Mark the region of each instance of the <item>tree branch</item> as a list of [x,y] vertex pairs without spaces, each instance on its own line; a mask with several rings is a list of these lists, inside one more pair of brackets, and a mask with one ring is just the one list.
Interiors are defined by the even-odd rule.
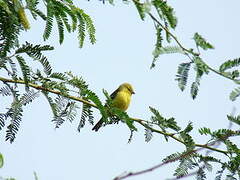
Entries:
[[[28,86],[33,88],[36,89],[62,96],[88,105],[92,107],[97,108],[97,106],[88,101],[81,98],[69,95],[63,94],[59,91],[53,90],[36,84],[30,83],[28,83]],[[162,131],[151,127],[147,125],[148,121],[137,118],[131,118],[132,120],[136,122],[155,133],[162,134],[162,135],[170,137],[175,140],[181,143],[181,144],[185,144],[184,141],[183,141],[175,136],[175,134]],[[207,144],[195,144],[196,147],[199,147],[207,149],[221,153],[226,155],[229,152],[218,149],[212,147]],[[8,79],[1,77],[0,76],[0,81],[7,83],[23,84],[27,84],[22,80],[18,80]]]
[[[188,49],[183,46],[174,34],[171,33],[159,20],[149,12],[148,14],[154,22],[155,22],[166,32],[172,37],[181,49],[185,52],[184,54],[193,62],[192,58],[188,55],[191,54],[194,56],[198,56],[201,54],[199,53],[193,52],[192,49]],[[213,72],[228,79],[231,79],[229,80],[236,82],[234,83],[238,83],[240,82],[235,79],[222,73],[211,67],[207,64],[204,62],[208,69]]]
[[[144,120],[132,118],[132,120],[136,121],[137,122],[146,128],[152,131],[153,132],[164,135],[165,136],[171,137],[173,139],[183,144],[185,144],[184,141],[183,141],[175,136],[173,133],[169,133],[158,130],[153,128],[149,126],[145,123],[144,124]],[[220,149],[214,148],[210,146],[208,145],[210,144],[195,144],[196,147],[199,147],[207,149],[221,153],[225,155],[229,152],[221,150]]]
[[[30,83],[28,83],[28,86],[38,90],[42,90],[43,91],[52,93],[58,95],[74,100],[86,104],[95,108],[97,108],[97,106],[96,105],[89,102],[81,98],[69,95],[64,94],[59,91],[54,90],[47,88],[44,87],[36,84]],[[9,83],[20,84],[26,84],[25,81],[21,80],[5,79],[7,78],[0,77],[0,81]]]
[[[132,172],[126,173],[122,175],[120,175],[114,178],[113,180],[120,180],[125,179],[129,177],[135,176],[143,174],[148,173],[161,167],[170,163],[177,161],[190,155],[193,153],[199,152],[200,151],[204,149],[204,147],[203,147],[193,150],[190,151],[185,153],[180,156],[173,159],[168,160],[163,162],[159,164],[144,170],[139,171],[135,172]],[[219,141],[215,141],[211,143],[208,145],[213,145],[217,142]],[[191,173],[189,174],[192,175],[196,174],[196,172],[195,172]]]

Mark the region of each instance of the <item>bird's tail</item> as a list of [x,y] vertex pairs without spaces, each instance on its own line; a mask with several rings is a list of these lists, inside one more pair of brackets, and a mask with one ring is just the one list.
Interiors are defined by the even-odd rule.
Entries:
[[92,130],[97,132],[102,126],[103,122],[104,122],[102,117],[97,123],[92,129]]

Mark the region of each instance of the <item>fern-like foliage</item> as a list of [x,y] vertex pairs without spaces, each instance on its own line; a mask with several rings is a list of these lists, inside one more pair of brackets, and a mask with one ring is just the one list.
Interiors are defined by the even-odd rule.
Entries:
[[82,110],[80,121],[77,130],[78,128],[79,133],[81,129],[85,126],[85,122],[88,121],[92,126],[94,123],[93,118],[94,120],[93,114],[93,110],[92,112],[91,106],[84,104],[83,103]]
[[182,156],[182,153],[177,152],[175,153],[174,153],[170,155],[169,155],[162,160],[162,162],[166,163],[170,162],[174,162],[179,160]]
[[200,84],[200,79],[198,78],[196,78],[196,81],[192,83],[191,87],[191,91],[190,92],[193,99],[195,99],[198,93]]
[[15,9],[15,8],[14,4],[10,1],[2,1],[2,2],[0,5],[0,45],[1,43],[0,50],[0,57],[6,57],[12,48],[14,48],[18,46],[18,37],[20,33],[23,28],[21,25],[18,14]]
[[[9,76],[10,82],[5,82],[6,77],[1,79],[4,84],[0,88],[0,94],[5,98],[9,98],[6,96],[12,96],[13,101],[7,112],[1,114],[0,125],[1,130],[7,124],[6,140],[13,142],[15,138],[21,123],[24,107],[38,97],[41,92],[45,95],[53,112],[53,120],[57,129],[60,125],[67,120],[71,122],[76,118],[78,106],[76,102],[65,100],[73,96],[85,99],[91,103],[96,104],[104,116],[108,117],[104,107],[96,95],[92,91],[88,90],[88,86],[82,78],[74,75],[70,72],[62,73],[53,71],[49,61],[44,54],[45,51],[53,50],[53,47],[48,45],[38,45],[27,42],[23,44],[18,41],[19,36],[22,31],[30,28],[26,11],[30,12],[34,19],[41,18],[47,23],[43,35],[45,41],[51,36],[54,23],[56,22],[59,34],[59,41],[61,44],[64,40],[65,30],[68,32],[73,32],[78,30],[81,35],[79,38],[79,43],[82,48],[86,35],[88,35],[91,43],[95,43],[95,29],[91,17],[82,10],[74,5],[72,0],[61,1],[57,0],[47,0],[41,5],[38,0],[12,1],[0,0],[0,69],[4,71]],[[82,113],[81,122],[87,120],[93,125],[93,113],[90,105],[84,105]],[[33,67],[28,64],[29,60],[34,60],[40,63],[40,69],[37,65]],[[20,88],[21,84],[25,84],[25,93]],[[46,5],[46,13],[38,8],[40,5],[42,10]],[[33,89],[41,89],[41,91],[34,91]],[[14,86],[10,86],[10,83],[15,83]]]
[[153,0],[152,3],[156,9],[158,13],[160,18],[166,20],[167,24],[168,25],[172,28],[174,29],[177,25],[177,17],[175,15],[174,9],[170,6],[167,4],[167,1],[159,0]]
[[112,108],[112,114],[113,114],[119,119],[123,120],[126,124],[130,130],[137,131],[137,129],[134,125],[133,123],[135,122],[130,118],[126,112],[124,112],[121,110],[117,108]]
[[11,96],[12,94],[11,89],[7,86],[3,86],[5,87],[1,87],[0,90],[0,95],[5,96]]
[[178,53],[183,54],[184,52],[180,47],[176,46],[172,46],[160,47],[158,46],[154,49],[153,53],[152,53],[154,58],[153,59],[151,66],[151,68],[155,67],[155,64],[157,60],[160,55],[169,54]]
[[53,47],[48,45],[42,45],[44,46],[38,45],[34,45],[27,42],[25,43],[27,44],[21,45],[23,46],[19,48],[14,52],[17,54],[26,53],[27,55],[35,60],[39,61],[43,67],[44,68],[44,72],[48,75],[50,75],[52,70],[51,66],[49,62],[46,57],[41,53],[44,51],[48,51],[53,50]]
[[[65,79],[66,83],[78,89],[81,96],[85,96],[87,93],[88,92],[84,91],[88,89],[88,86],[86,82],[82,77],[79,77],[74,75],[70,72],[66,72],[65,75],[67,75],[67,79]],[[62,75],[60,74],[61,77],[59,78],[63,77],[63,73]]]
[[231,116],[232,115],[227,115],[228,120],[237,124],[238,125],[240,125],[240,115],[239,115],[235,117]]
[[23,58],[24,57],[18,56],[16,56],[16,58],[20,66],[23,76],[23,78],[25,82],[26,87],[28,90],[28,84],[30,80],[30,68],[27,64]]
[[[47,0],[46,3],[47,14],[45,20],[46,20],[46,24],[43,36],[44,40],[48,39],[52,33],[53,21],[55,18],[58,29],[59,35],[59,44],[63,43],[64,37],[64,32],[65,28],[66,28],[68,32],[74,32],[77,28],[75,27],[78,27],[78,32],[79,46],[82,47],[85,39],[86,32],[88,33],[90,41],[93,45],[96,41],[95,34],[95,28],[92,21],[91,17],[87,14],[81,9],[75,6],[74,5],[72,1]],[[69,23],[70,19],[72,22],[72,24]]]
[[[155,48],[153,52],[158,52],[161,47],[162,49],[162,40],[163,42],[162,33],[162,28],[158,25],[155,26],[156,32],[156,37],[157,37],[156,39]],[[155,67],[155,63],[160,54],[158,53],[153,53],[153,60],[150,68],[154,68]]]
[[177,132],[181,130],[181,129],[177,124],[177,123],[174,118],[171,118],[167,119],[162,116],[159,112],[159,111],[152,107],[149,107],[150,110],[153,114],[153,116],[151,116],[151,122],[157,124],[158,124],[159,127],[163,129],[161,130],[166,130],[168,128],[173,130]]
[[181,131],[179,135],[180,135],[180,137],[183,141],[185,146],[186,146],[187,151],[192,151],[195,147],[195,143],[192,137],[189,133],[192,131],[193,127],[192,123],[190,122],[189,122],[185,129]]
[[191,95],[193,99],[195,99],[198,93],[199,88],[200,84],[201,76],[202,78],[203,74],[208,74],[209,72],[208,66],[204,63],[200,57],[196,56],[195,58],[194,56],[194,62],[195,66],[194,70],[196,71],[196,77],[194,82],[192,83],[191,88]]
[[[152,139],[153,135],[151,130],[148,128],[145,129],[145,135],[144,133],[145,137],[145,141],[148,142]],[[150,125],[149,124],[149,126],[150,126]]]
[[193,160],[189,157],[183,157],[185,158],[181,158],[180,161],[179,159],[180,163],[176,170],[175,171],[174,176],[176,176],[178,178],[185,176],[188,174],[188,170],[189,170],[193,169],[196,165]]
[[176,46],[165,46],[167,47],[162,47],[158,49],[154,52],[153,53],[154,56],[157,56],[165,54],[181,53],[184,53],[182,49],[180,47]]
[[90,90],[88,90],[86,89],[83,93],[85,98],[92,101],[95,105],[97,105],[98,108],[101,113],[103,118],[107,119],[107,115],[108,116],[106,111],[102,103],[99,98],[95,93]]
[[32,89],[23,94],[21,98],[20,99],[20,103],[25,106],[28,104],[29,104],[35,99],[39,97],[39,91],[35,91]]
[[16,135],[19,129],[21,120],[22,120],[22,114],[23,110],[22,109],[22,105],[20,101],[16,99],[9,110],[6,115],[9,119],[10,117],[10,123],[7,127],[6,136],[6,141],[10,140],[10,143],[12,143],[16,137]]
[[201,135],[211,135],[212,133],[210,129],[211,128],[202,127],[204,128],[201,128],[198,130]]
[[240,95],[240,87],[238,87],[234,89],[230,94],[230,97],[229,95],[230,100],[235,101]]
[[[167,132],[167,129],[171,129],[177,132],[178,132],[182,129],[177,125],[177,123],[174,118],[171,118],[167,119],[162,116],[159,112],[159,111],[152,107],[149,107],[150,111],[153,113],[153,117],[152,115],[150,121],[152,124],[156,124],[159,128],[160,127],[163,132]],[[168,136],[165,136],[166,141],[168,141]]]
[[26,0],[26,8],[30,10],[30,12],[35,20],[36,20],[38,16],[42,18],[44,20],[46,20],[46,15],[39,9],[38,8],[39,0]]
[[214,46],[212,45],[208,42],[200,35],[197,33],[195,33],[193,38],[197,46],[198,46],[205,50],[210,49],[214,49]]
[[234,131],[230,129],[219,129],[215,131],[212,131],[208,128],[204,127],[199,129],[199,133],[202,135],[209,135],[214,139],[223,141],[221,140],[223,140],[227,139],[232,136],[239,136],[240,132],[240,131]]
[[7,119],[6,115],[2,113],[0,115],[0,132],[5,125],[5,122]]
[[146,16],[145,9],[144,8],[144,4],[141,3],[137,1],[133,1],[136,8],[138,12],[141,19],[144,20]]
[[57,96],[53,101],[53,98],[51,97],[46,93],[44,93],[48,101],[53,113],[53,118],[52,122],[55,124],[55,128],[58,128],[67,120],[71,122],[76,118],[78,106],[77,107],[76,103],[69,101],[68,99],[61,96]]
[[176,78],[177,79],[174,79],[178,81],[178,85],[179,87],[182,91],[184,90],[187,84],[188,74],[190,69],[191,63],[191,62],[187,63],[181,63],[178,67]]
[[238,67],[240,64],[240,58],[235,58],[237,59],[229,60],[220,65],[219,70],[220,72],[224,72],[229,69],[236,67]]
[[[0,121],[3,120],[4,117],[6,122],[7,119],[10,119],[10,123],[7,127],[6,136],[6,141],[8,141],[9,140],[11,144],[15,139],[18,131],[22,120],[23,112],[23,106],[25,106],[31,102],[40,95],[39,94],[39,93],[32,90],[30,91],[28,91],[20,97],[19,98],[19,94],[15,94],[14,97],[15,97],[10,109],[8,110],[6,114],[2,114],[1,117],[2,117]],[[3,126],[2,127],[6,124],[4,122],[2,123],[0,122]]]

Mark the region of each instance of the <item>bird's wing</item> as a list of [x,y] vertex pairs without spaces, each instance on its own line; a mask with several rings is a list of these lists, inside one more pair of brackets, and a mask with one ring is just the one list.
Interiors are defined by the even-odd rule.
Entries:
[[115,90],[110,96],[111,99],[113,100],[116,96],[119,91],[119,88]]

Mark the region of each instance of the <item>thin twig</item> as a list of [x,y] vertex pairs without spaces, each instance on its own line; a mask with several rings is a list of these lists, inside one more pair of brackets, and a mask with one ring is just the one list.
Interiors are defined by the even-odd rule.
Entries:
[[[202,147],[200,148],[189,151],[185,153],[180,156],[173,159],[170,159],[154,166],[147,169],[135,172],[124,173],[123,175],[120,175],[114,178],[113,180],[120,180],[125,179],[129,177],[135,176],[147,173],[155,170],[170,163],[177,161],[188,156],[192,154],[200,151],[206,148]],[[213,142],[208,145],[214,145],[217,141]]]
[[[153,14],[149,12],[148,14],[154,22],[155,22],[165,31],[172,37],[181,49],[186,53],[184,53],[193,63],[193,60],[191,56],[188,55],[191,54],[194,56],[198,56],[201,54],[199,53],[194,52],[190,49],[185,48],[180,42],[175,35],[170,32],[156,17],[152,15]],[[234,83],[238,83],[240,82],[235,79],[222,73],[215,69],[211,67],[207,64],[204,62],[208,69],[213,72],[221,76],[231,80],[232,81],[236,82]]]
[[[137,119],[133,118],[132,120],[136,121],[137,122],[146,128],[152,131],[153,132],[157,132],[155,133],[161,134],[165,136],[171,137],[173,139],[183,144],[185,144],[184,141],[183,141],[175,136],[175,134],[161,131],[153,128],[144,123],[144,121],[140,119]],[[229,152],[225,151],[211,147],[211,146],[208,145],[210,144],[195,144],[196,147],[199,147],[207,149],[221,153],[225,155]]]

